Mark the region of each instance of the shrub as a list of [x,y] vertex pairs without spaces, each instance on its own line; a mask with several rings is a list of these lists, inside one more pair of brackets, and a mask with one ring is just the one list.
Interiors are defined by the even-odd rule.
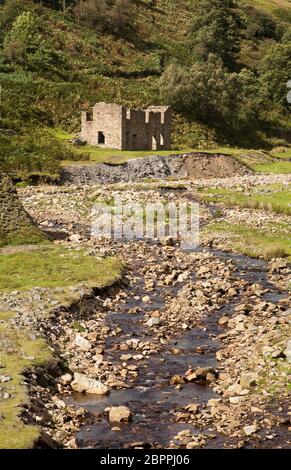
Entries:
[[221,130],[226,134],[246,132],[247,129],[254,129],[257,125],[258,106],[260,102],[259,93],[259,82],[251,71],[244,69],[239,73],[228,73],[220,60],[211,54],[205,64],[197,63],[189,70],[173,64],[166,69],[160,81],[161,99],[165,102],[169,103],[179,112],[186,113],[193,119]]
[[135,15],[135,5],[128,0],[79,0],[76,4],[73,10],[74,14],[78,21],[85,20],[96,26],[101,30],[109,32],[118,35],[125,35],[134,29],[134,23],[133,19]]
[[284,107],[290,109],[290,105],[287,101],[287,83],[291,77],[291,36],[288,32],[284,37],[282,42],[274,44],[267,52],[262,61],[260,68],[260,79],[270,99],[276,103]]
[[200,150],[201,149],[211,149],[217,147],[215,131],[202,124],[195,122],[191,122],[181,115],[177,114],[174,117],[174,121],[173,125],[174,131],[172,135],[172,148],[183,149],[192,148]]
[[60,161],[63,160],[76,158],[71,150],[63,143],[57,140],[49,130],[44,128],[37,128],[23,130],[22,134],[11,137],[0,134],[0,170],[4,171],[14,178],[19,178],[23,180],[29,179],[32,174],[41,176],[41,175],[54,178],[60,173]]

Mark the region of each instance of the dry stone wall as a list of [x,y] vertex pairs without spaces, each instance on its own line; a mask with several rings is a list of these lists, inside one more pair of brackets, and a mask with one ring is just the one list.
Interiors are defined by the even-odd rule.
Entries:
[[43,233],[39,230],[27,212],[26,212],[21,203],[10,179],[7,175],[0,173],[0,245],[10,244],[31,243],[37,242],[45,239],[46,238]]

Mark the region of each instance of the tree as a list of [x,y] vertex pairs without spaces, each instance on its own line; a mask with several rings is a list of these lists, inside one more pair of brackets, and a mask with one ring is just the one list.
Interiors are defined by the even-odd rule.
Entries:
[[194,0],[194,15],[190,31],[190,37],[194,50],[194,54],[200,59],[206,61],[210,53],[214,54],[222,60],[224,65],[231,69],[234,67],[237,55],[240,50],[240,44],[242,31],[245,26],[241,13],[238,8],[235,0]]
[[40,46],[42,42],[42,37],[40,33],[40,22],[37,16],[33,13],[29,11],[25,11],[18,16],[14,22],[11,30],[5,37],[3,51],[4,58],[13,63],[20,64],[26,64],[28,55],[35,52]]
[[232,132],[240,132],[256,125],[258,106],[260,100],[259,95],[259,84],[257,79],[251,71],[244,69],[239,73],[229,73],[225,68],[221,60],[211,54],[206,63],[196,63],[189,71],[178,65],[173,64],[167,68],[160,80],[161,97],[164,102],[172,105],[177,111],[185,113],[193,119],[212,126]]
[[288,91],[287,87],[287,83],[291,78],[291,33],[287,31],[281,43],[274,44],[266,54],[262,61],[260,68],[260,76],[261,82],[266,91],[269,98],[276,103],[284,107],[291,108],[287,101],[287,95]]

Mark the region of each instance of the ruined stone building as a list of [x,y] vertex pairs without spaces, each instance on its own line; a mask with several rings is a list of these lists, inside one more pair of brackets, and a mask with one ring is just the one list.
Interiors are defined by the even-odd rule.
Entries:
[[148,150],[171,149],[171,108],[167,106],[151,106],[145,110],[128,109],[122,106],[114,104],[109,104],[101,102],[96,104],[90,112],[82,112],[82,125],[81,138],[91,145],[121,150]]

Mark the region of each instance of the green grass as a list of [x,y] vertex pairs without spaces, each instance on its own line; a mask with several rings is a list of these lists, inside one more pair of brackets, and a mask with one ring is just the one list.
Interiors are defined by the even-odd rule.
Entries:
[[23,383],[23,372],[29,368],[45,364],[52,359],[52,354],[44,340],[40,339],[31,340],[26,332],[17,330],[11,323],[12,313],[0,311],[0,349],[1,375],[9,376],[12,380],[1,385],[1,393],[7,393],[11,396],[3,401],[0,397],[0,449],[19,449],[32,448],[39,435],[39,431],[38,427],[25,425],[22,421],[20,417],[23,405],[28,402],[27,390]]
[[[193,152],[198,151],[194,149],[172,150],[145,151],[147,150],[133,151],[123,151],[111,149],[105,149],[87,145],[83,147],[76,147],[74,150],[76,154],[80,155],[81,164],[104,163],[115,164],[119,164],[124,163],[132,159],[139,158],[146,156],[158,155],[163,156],[168,156],[174,154]],[[80,164],[80,162],[70,162],[66,161],[62,164]]]
[[286,148],[280,149],[275,148],[275,149],[271,151],[271,154],[275,156],[284,160],[289,159],[291,160],[291,148]]
[[22,227],[20,230],[13,232],[8,233],[0,230],[0,247],[7,245],[14,246],[28,244],[36,244],[49,242],[47,238],[42,232],[32,225],[31,226],[27,225],[26,229]]
[[253,165],[253,167],[252,167],[256,172],[272,174],[290,174],[291,172],[291,162],[273,162],[275,163]]
[[229,207],[237,206],[255,209],[262,209],[272,211],[281,214],[291,215],[291,189],[286,189],[279,185],[265,185],[267,186],[252,188],[251,193],[227,189],[205,189],[199,191],[199,196],[204,202],[220,203]]
[[[63,161],[61,165],[90,165],[96,163],[121,164],[133,159],[153,155],[168,156],[170,155],[194,152],[217,153],[227,154],[232,156],[255,171],[262,173],[271,173],[282,174],[291,173],[291,162],[281,161],[276,160],[279,158],[284,159],[288,158],[289,152],[276,153],[272,154],[265,152],[249,149],[245,149],[229,147],[217,147],[210,150],[209,149],[203,150],[195,148],[149,151],[142,150],[140,151],[123,151],[111,149],[106,149],[87,145],[83,147],[74,147],[74,154],[80,157],[80,161]],[[55,135],[62,140],[68,140],[73,136],[58,128]]]
[[121,264],[117,259],[109,258],[100,260],[93,256],[87,256],[84,250],[79,251],[52,247],[41,247],[33,251],[23,252],[19,252],[12,254],[0,254],[0,292],[7,292],[13,290],[26,290],[35,287],[44,287],[49,288],[73,286],[80,284],[84,284],[89,287],[102,287],[111,284],[114,280],[118,278],[121,272]]
[[205,232],[214,236],[218,236],[223,235],[227,238],[233,251],[240,252],[248,256],[269,260],[278,257],[287,257],[291,260],[291,240],[288,234],[289,225],[281,224],[279,225],[271,224],[268,230],[262,230],[254,228],[244,224],[231,224],[224,221],[209,224],[204,230]]
[[[38,247],[33,250],[18,251],[13,254],[0,253],[0,292],[4,293],[14,290],[23,291],[36,287],[45,287],[49,288],[74,286],[81,283],[88,287],[104,287],[110,285],[121,276],[122,267],[119,261],[112,258],[100,259],[86,254],[84,250],[79,251],[50,246]],[[8,393],[10,397],[4,400],[0,398],[0,449],[23,449],[32,448],[39,437],[40,431],[38,427],[24,424],[20,417],[23,407],[29,400],[23,376],[25,370],[41,365],[46,366],[53,358],[52,353],[44,339],[35,339],[35,333],[31,331],[19,330],[10,322],[15,313],[0,311],[0,374],[9,376],[11,380],[1,384],[1,393]],[[63,306],[69,306],[75,298],[75,294],[66,289],[62,296],[55,294],[55,298],[62,301]]]
[[252,0],[252,2],[246,2],[260,10],[262,10],[274,16],[282,22],[287,24],[289,27],[291,18],[291,5],[289,0]]
[[[158,150],[156,151],[152,150],[148,151],[144,150],[136,151],[123,151],[111,149],[106,149],[97,147],[95,146],[87,145],[82,147],[74,147],[74,152],[80,155],[81,164],[102,163],[107,163],[116,164],[123,163],[131,159],[140,158],[146,156],[156,155],[165,156],[176,154],[195,152],[216,153],[223,153],[233,155],[238,155],[243,151],[238,148],[219,147],[209,150],[203,150],[195,148],[189,148],[165,150]],[[56,132],[56,136],[62,140],[69,140],[73,136],[59,129]],[[62,164],[80,164],[80,162],[66,161]]]
[[55,128],[54,131],[54,133],[55,137],[62,141],[67,141],[73,138],[74,136],[74,135],[68,132],[63,129],[59,128]]

